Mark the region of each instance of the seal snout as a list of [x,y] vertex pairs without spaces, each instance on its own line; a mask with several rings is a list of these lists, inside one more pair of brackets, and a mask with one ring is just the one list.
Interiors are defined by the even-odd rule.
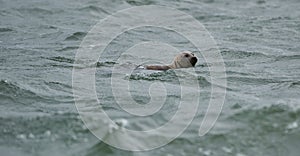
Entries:
[[193,56],[190,60],[190,63],[192,64],[193,68],[197,62],[198,58],[197,60],[197,57]]

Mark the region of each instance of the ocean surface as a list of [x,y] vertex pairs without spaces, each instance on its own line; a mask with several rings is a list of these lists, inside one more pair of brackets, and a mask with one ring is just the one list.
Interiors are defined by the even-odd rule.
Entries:
[[[194,156],[198,155],[209,156],[283,156],[298,156],[300,152],[300,34],[300,0],[255,0],[251,1],[231,0],[178,0],[174,1],[162,0],[114,0],[110,1],[96,0],[0,0],[0,155],[7,156],[115,156],[180,156]],[[222,112],[213,128],[204,136],[198,137],[198,130],[209,100],[212,86],[208,66],[200,53],[196,53],[199,59],[194,71],[202,91],[199,97],[201,102],[197,115],[185,132],[165,146],[146,152],[134,152],[117,149],[102,142],[89,131],[81,120],[75,105],[72,89],[72,73],[76,53],[82,41],[95,24],[106,17],[120,10],[141,5],[158,5],[174,8],[191,15],[205,26],[217,44],[224,60],[227,77],[226,97]],[[163,82],[171,84],[172,96],[168,97],[161,111],[149,117],[138,117],[124,113],[116,103],[108,84],[111,76],[110,69],[117,64],[113,55],[121,51],[128,46],[127,42],[133,43],[150,38],[154,34],[162,34],[162,40],[175,45],[180,49],[192,49],[188,43],[179,39],[175,34],[171,33],[164,36],[165,30],[148,27],[130,30],[111,43],[110,54],[96,63],[96,88],[102,107],[113,120],[121,119],[127,122],[129,129],[144,130],[159,126],[170,120],[178,105],[178,101],[181,97],[176,75],[171,71],[128,75],[124,78],[131,82],[133,99],[142,104],[146,104],[150,99],[147,92],[152,82]],[[128,60],[143,59],[143,56],[136,56],[127,55]]]

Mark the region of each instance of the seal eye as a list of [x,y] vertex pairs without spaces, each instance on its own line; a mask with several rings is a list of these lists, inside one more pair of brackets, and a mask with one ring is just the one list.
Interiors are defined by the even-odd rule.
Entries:
[[189,57],[189,55],[187,54],[183,55],[186,57]]

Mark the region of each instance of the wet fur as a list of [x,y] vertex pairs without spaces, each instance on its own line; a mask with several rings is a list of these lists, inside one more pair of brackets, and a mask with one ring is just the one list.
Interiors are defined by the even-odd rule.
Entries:
[[165,70],[181,68],[185,68],[194,67],[197,62],[197,58],[193,53],[188,51],[185,51],[181,53],[177,55],[176,55],[172,63],[173,64],[167,65],[148,65],[144,67],[148,70]]

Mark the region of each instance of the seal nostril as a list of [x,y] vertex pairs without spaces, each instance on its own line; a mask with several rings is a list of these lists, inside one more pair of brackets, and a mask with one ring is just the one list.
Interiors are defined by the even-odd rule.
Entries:
[[192,57],[190,61],[193,67],[194,65],[195,67],[195,65],[197,62],[197,58],[196,57]]

